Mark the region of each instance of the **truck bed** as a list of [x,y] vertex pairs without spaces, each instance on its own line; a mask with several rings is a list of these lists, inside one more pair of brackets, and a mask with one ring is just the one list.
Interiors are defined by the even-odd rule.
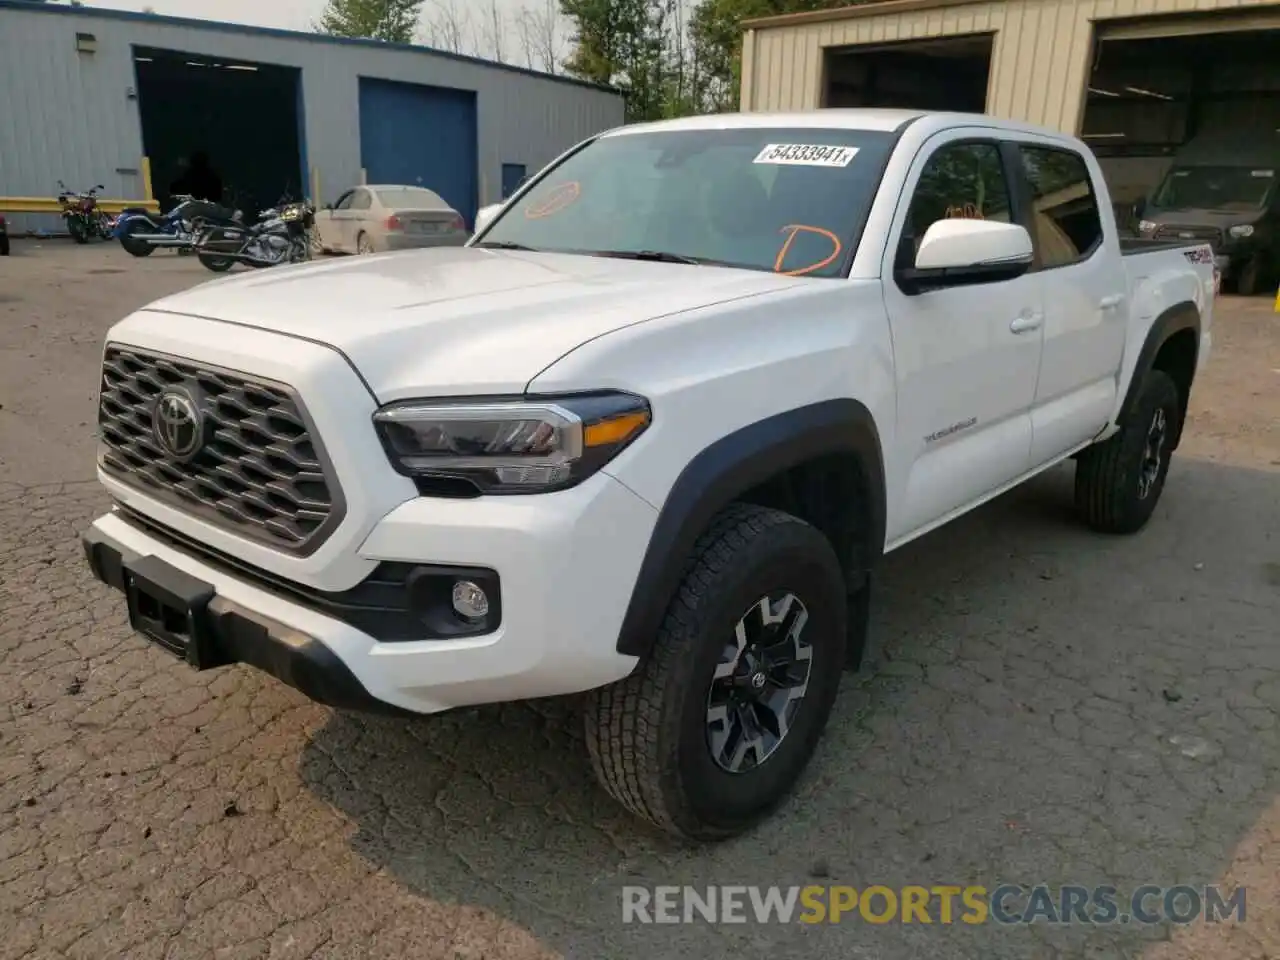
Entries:
[[1120,236],[1119,239],[1122,256],[1129,256],[1153,252],[1161,250],[1188,249],[1205,246],[1203,242],[1159,240],[1149,238]]

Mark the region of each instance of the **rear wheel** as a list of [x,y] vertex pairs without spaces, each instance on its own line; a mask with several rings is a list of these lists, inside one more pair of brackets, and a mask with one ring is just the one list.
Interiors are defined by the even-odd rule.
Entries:
[[360,232],[357,238],[356,248],[358,255],[366,255],[374,253],[375,251],[371,238],[370,239],[366,233]]
[[1088,525],[1101,532],[1124,534],[1136,533],[1148,522],[1161,495],[1169,467],[1174,439],[1180,430],[1183,413],[1178,390],[1169,375],[1159,370],[1151,370],[1144,376],[1136,402],[1124,419],[1119,431],[1104,442],[1085,449],[1078,458],[1075,480],[1075,501],[1077,512]]
[[1259,258],[1254,256],[1242,267],[1237,279],[1237,293],[1242,296],[1253,296],[1260,290],[1262,281],[1262,273]]
[[149,229],[149,225],[141,221],[134,221],[126,225],[124,233],[120,237],[120,242],[125,251],[136,257],[146,257],[154,253],[155,247],[150,243],[136,239],[133,234],[145,232]]
[[632,812],[675,834],[694,840],[723,839],[751,828],[785,800],[807,765],[826,724],[846,660],[846,594],[841,569],[830,543],[815,528],[785,512],[738,504],[721,514],[696,544],[652,650],[629,678],[591,693],[585,714],[587,742],[596,774],[607,791]]

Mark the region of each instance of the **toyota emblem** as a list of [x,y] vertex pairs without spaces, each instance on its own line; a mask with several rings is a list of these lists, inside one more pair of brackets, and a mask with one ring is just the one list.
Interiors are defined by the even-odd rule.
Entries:
[[156,438],[163,450],[176,459],[183,460],[195,454],[202,445],[203,436],[201,416],[192,398],[184,392],[170,390],[161,395],[156,404],[154,418],[154,430]]

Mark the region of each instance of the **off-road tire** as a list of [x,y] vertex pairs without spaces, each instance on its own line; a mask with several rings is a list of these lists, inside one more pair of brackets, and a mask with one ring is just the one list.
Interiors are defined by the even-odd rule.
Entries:
[[[1136,401],[1124,419],[1119,431],[1105,441],[1088,448],[1079,455],[1075,478],[1075,503],[1077,512],[1086,524],[1100,532],[1131,535],[1144,527],[1154,511],[1164,486],[1171,457],[1173,440],[1180,433],[1183,411],[1177,388],[1168,374],[1152,369],[1143,376]],[[1164,413],[1167,434],[1160,457],[1159,471],[1145,497],[1140,495],[1140,478],[1150,431],[1159,409]]]
[[[808,523],[780,511],[744,504],[731,506],[717,516],[692,549],[680,585],[667,610],[653,648],[628,678],[588,694],[584,714],[586,740],[595,773],[606,790],[627,809],[670,833],[694,841],[720,840],[740,833],[764,819],[788,797],[808,763],[827,722],[846,659],[846,590],[838,560],[828,540]],[[756,768],[731,774],[716,764],[707,741],[707,699],[716,666],[743,612],[762,597],[783,589],[795,594],[810,614],[802,635],[812,648],[807,691],[777,749]]]

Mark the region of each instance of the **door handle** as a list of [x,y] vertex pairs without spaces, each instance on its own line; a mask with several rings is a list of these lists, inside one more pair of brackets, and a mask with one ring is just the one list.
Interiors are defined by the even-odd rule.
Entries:
[[1124,301],[1125,297],[1121,294],[1113,294],[1102,298],[1099,302],[1100,309],[1105,310],[1111,310],[1121,305]]
[[1010,325],[1010,330],[1016,334],[1020,334],[1033,331],[1039,329],[1043,322],[1043,315],[1039,313],[1024,313],[1012,321]]

